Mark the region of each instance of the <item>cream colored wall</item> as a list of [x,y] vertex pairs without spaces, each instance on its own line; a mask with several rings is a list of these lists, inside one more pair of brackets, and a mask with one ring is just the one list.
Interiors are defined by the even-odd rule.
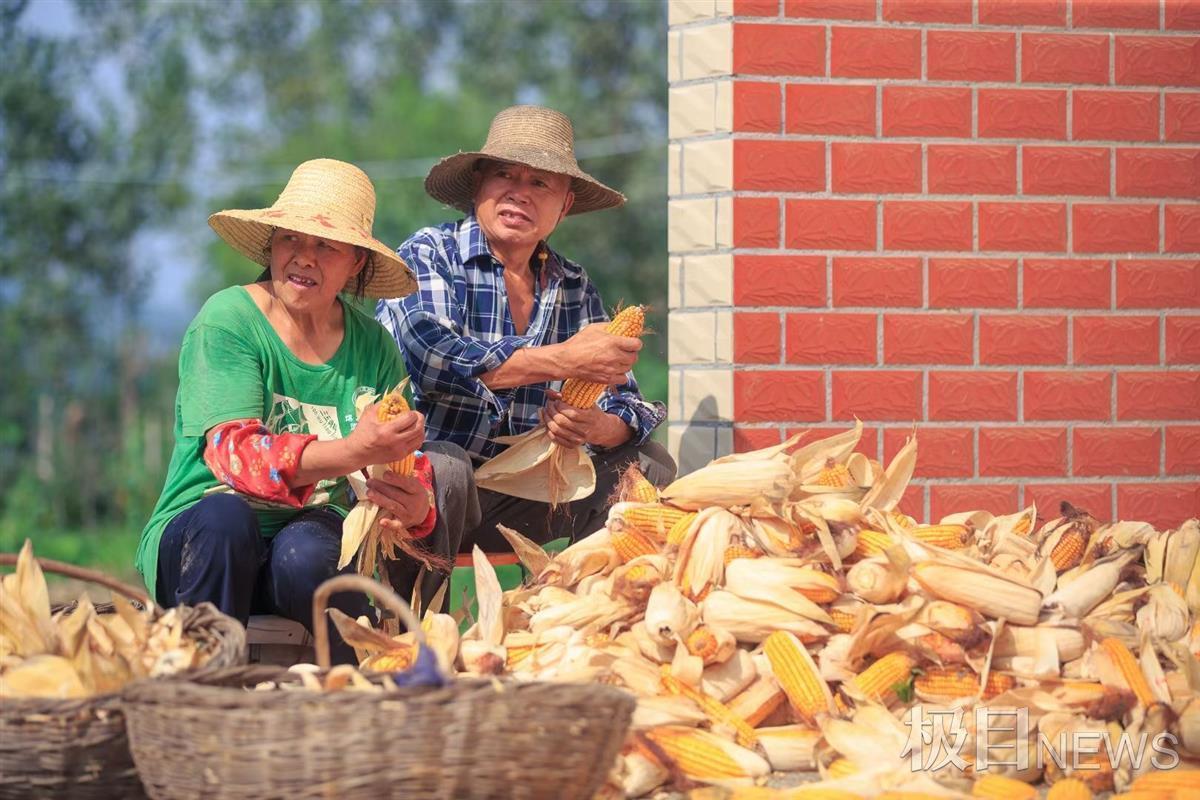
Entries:
[[668,0],[669,159],[668,182],[669,203],[669,361],[670,365],[668,442],[682,474],[693,470],[715,457],[732,451],[733,390],[732,365],[733,206],[732,191],[732,0]]

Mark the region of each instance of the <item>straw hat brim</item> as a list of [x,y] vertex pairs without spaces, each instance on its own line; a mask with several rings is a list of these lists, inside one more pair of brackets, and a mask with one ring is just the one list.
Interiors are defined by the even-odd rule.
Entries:
[[[208,221],[213,230],[232,247],[255,263],[269,267],[269,260],[266,249],[272,228],[284,228],[368,249],[373,275],[363,290],[366,296],[374,298],[393,298],[408,295],[419,287],[412,271],[391,248],[369,235],[342,227],[327,225],[313,219],[276,208],[247,210],[225,210],[212,214]],[[356,278],[352,278],[342,290],[350,293],[354,292]]]
[[469,214],[473,206],[474,184],[473,175],[475,163],[482,158],[519,163],[534,168],[565,175],[571,178],[571,188],[576,198],[567,216],[622,206],[626,200],[623,194],[605,185],[582,170],[574,161],[545,150],[522,148],[507,148],[503,151],[487,151],[462,152],[442,159],[430,170],[425,181],[425,189],[432,198]]

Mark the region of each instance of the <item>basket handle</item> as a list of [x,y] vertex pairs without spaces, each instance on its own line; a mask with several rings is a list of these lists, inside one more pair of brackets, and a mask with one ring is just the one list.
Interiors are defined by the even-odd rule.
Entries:
[[[153,609],[158,607],[145,592],[100,572],[68,563],[39,557],[33,557],[42,570],[82,580],[100,585],[129,599],[139,602],[146,608]],[[15,566],[18,562],[19,555],[11,553],[0,553],[0,566]]]
[[420,645],[426,645],[426,639],[419,622],[408,605],[392,590],[376,581],[361,575],[339,575],[322,582],[313,595],[313,633],[318,666],[324,671],[330,668],[328,620],[325,612],[329,597],[333,594],[345,591],[363,592],[384,605],[399,616],[408,630],[412,632]]

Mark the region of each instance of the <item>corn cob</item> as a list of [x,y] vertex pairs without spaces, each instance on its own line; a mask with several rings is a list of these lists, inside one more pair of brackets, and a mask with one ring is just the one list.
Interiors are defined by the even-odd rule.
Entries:
[[639,505],[628,508],[622,513],[622,519],[629,525],[659,543],[665,542],[668,534],[676,523],[688,515],[689,512],[656,503],[652,505]]
[[828,612],[838,631],[844,633],[853,633],[857,620],[856,615],[852,612],[835,609],[833,609]]
[[769,675],[763,675],[729,702],[730,710],[756,728],[773,714],[784,702],[785,695],[775,678]]
[[764,555],[762,551],[739,544],[727,547],[724,552],[724,562],[726,566],[733,560],[740,558],[756,559]]
[[792,588],[805,597],[815,603],[824,604],[832,603],[842,595],[842,585],[837,577],[815,570],[809,569],[811,576],[811,583],[797,585]]
[[668,532],[666,539],[667,544],[673,546],[677,546],[681,545],[692,523],[698,515],[697,512],[688,512],[676,522],[672,526]]
[[807,721],[812,722],[820,715],[830,714],[833,710],[831,693],[807,650],[794,635],[784,631],[774,631],[763,641],[763,651],[769,661],[772,673],[778,681],[794,710]]
[[1121,674],[1141,705],[1146,706],[1153,705],[1157,700],[1142,670],[1131,652],[1120,640],[1113,637],[1108,637],[1101,641],[1100,645]]
[[847,467],[843,464],[836,463],[833,459],[829,458],[815,480],[815,485],[837,488],[849,487],[853,482],[852,477]]
[[[924,695],[960,698],[973,696],[978,692],[980,683],[979,675],[971,669],[963,667],[930,667],[915,679],[915,688]],[[1012,688],[1016,681],[1010,676],[993,672],[989,674],[982,697],[985,702]]]
[[1170,770],[1155,770],[1147,772],[1136,778],[1129,789],[1134,793],[1160,791],[1172,791],[1178,793],[1178,797],[1194,796],[1195,788],[1200,782],[1200,770],[1175,768]]
[[708,665],[718,652],[719,644],[715,635],[710,627],[705,625],[699,625],[685,638],[685,646],[690,655],[702,658]]
[[1054,783],[1047,794],[1046,800],[1091,800],[1093,793],[1084,782],[1076,778],[1067,778]]
[[849,686],[862,695],[870,699],[877,700],[886,704],[898,698],[895,687],[904,685],[909,679],[916,664],[915,660],[905,652],[893,651],[881,657],[850,681]]
[[663,726],[646,731],[645,736],[688,777],[696,780],[752,782],[752,779],[766,774],[769,770],[769,765],[757,755],[708,731],[677,726]]
[[669,667],[664,666],[661,680],[664,688],[671,694],[686,697],[697,705],[714,725],[726,726],[734,732],[736,742],[743,747],[754,748],[757,744],[757,737],[752,726],[729,709],[726,705],[702,692],[692,688],[673,677],[669,671]]
[[864,796],[847,790],[827,787],[808,787],[802,786],[788,792],[789,800],[860,800]]
[[611,535],[611,545],[624,564],[640,556],[657,554],[658,550],[657,544],[638,529],[631,526],[625,526],[613,531]]
[[[564,381],[561,394],[563,402],[576,408],[587,409],[595,405],[607,388],[604,384],[573,378]],[[644,327],[644,308],[638,304],[621,310],[608,324],[606,330],[609,334],[627,337],[641,337]]]
[[856,774],[859,770],[857,766],[852,762],[845,758],[837,758],[828,765],[826,769],[826,777],[831,780],[847,777]]
[[912,536],[917,540],[923,543],[949,549],[961,549],[967,546],[969,538],[969,529],[964,525],[950,524],[936,525],[919,526],[911,531]]
[[1108,800],[1177,800],[1184,796],[1175,791],[1169,790],[1147,789],[1141,790],[1133,790],[1122,793],[1109,795]]
[[1072,529],[1063,534],[1050,553],[1050,559],[1058,573],[1072,568],[1080,563],[1087,543],[1084,533],[1076,528]]
[[997,775],[984,775],[973,783],[971,794],[973,797],[988,798],[995,800],[1035,800],[1038,796],[1037,790],[1031,785],[1015,779]]
[[[401,391],[394,390],[389,392],[380,400],[376,411],[378,422],[387,422],[411,410]],[[411,453],[403,458],[389,463],[388,467],[391,471],[409,478],[413,473],[415,462],[415,454]]]
[[894,543],[894,539],[888,534],[878,531],[867,529],[859,532],[855,549],[853,554],[861,559],[881,554]]
[[910,530],[917,527],[917,523],[909,516],[898,510],[889,511],[888,517],[894,524],[903,529]]
[[647,504],[659,503],[658,490],[643,474],[635,462],[626,469],[621,478],[619,496],[620,501]]

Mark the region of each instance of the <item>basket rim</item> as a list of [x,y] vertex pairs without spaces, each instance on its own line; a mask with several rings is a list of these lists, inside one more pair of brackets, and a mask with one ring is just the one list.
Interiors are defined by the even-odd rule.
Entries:
[[[489,690],[497,695],[510,694],[559,696],[565,701],[580,694],[596,695],[595,699],[617,710],[624,704],[636,706],[636,696],[622,688],[600,683],[575,683],[462,677],[452,679],[442,687],[410,686],[380,693],[356,691],[319,692],[279,689],[255,691],[253,685],[265,681],[300,683],[299,674],[278,667],[245,665],[154,679],[143,679],[129,684],[123,694],[123,701],[130,705],[169,705],[173,707],[206,707],[216,712],[232,706],[242,710],[256,709],[268,712],[277,707],[294,707],[297,703],[353,706],[400,702],[435,705],[487,697]],[[364,677],[375,682],[381,681],[385,673],[363,672]]]

